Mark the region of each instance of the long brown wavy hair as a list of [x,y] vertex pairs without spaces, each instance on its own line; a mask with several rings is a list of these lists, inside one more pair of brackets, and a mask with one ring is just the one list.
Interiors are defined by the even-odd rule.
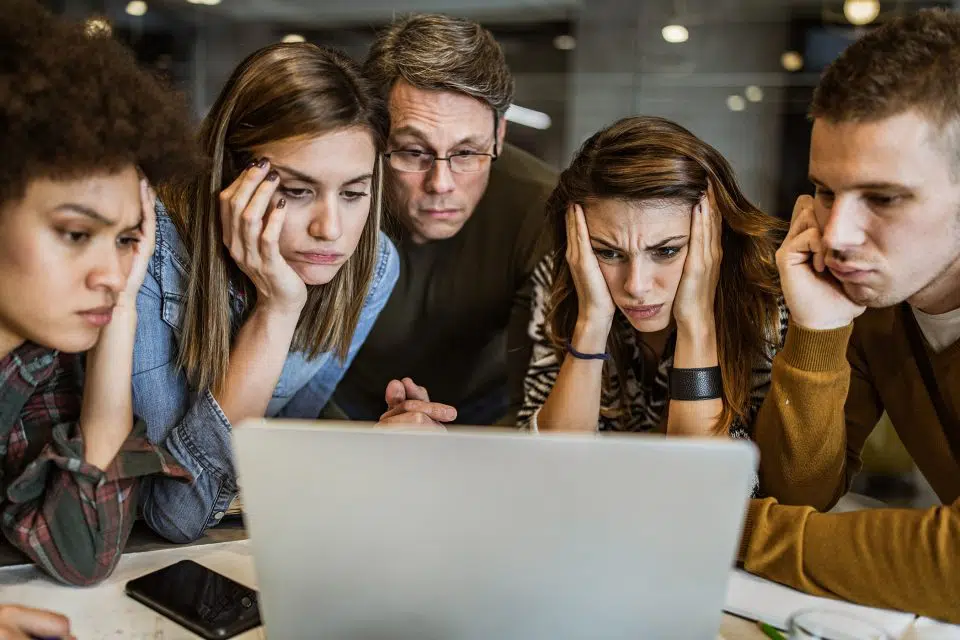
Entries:
[[232,282],[246,292],[247,300],[255,301],[256,292],[250,280],[237,267],[223,242],[217,195],[237,178],[258,147],[275,141],[315,137],[346,128],[361,127],[369,131],[377,151],[370,211],[355,252],[328,285],[310,287],[293,339],[292,348],[314,357],[322,351],[334,350],[341,359],[345,358],[375,269],[382,204],[382,156],[389,128],[386,107],[372,85],[363,77],[357,64],[336,50],[305,43],[271,45],[254,52],[235,69],[202,124],[199,139],[202,150],[210,159],[206,169],[190,181],[161,188],[161,197],[188,248],[190,259],[184,322],[178,361],[195,387],[219,389],[226,374],[233,331],[228,285]]
[[[569,205],[612,199],[623,201],[670,200],[694,206],[711,184],[722,219],[721,239],[723,255],[715,301],[719,361],[723,379],[723,410],[715,430],[724,434],[737,416],[746,421],[751,389],[752,368],[764,357],[771,342],[779,342],[779,280],[774,254],[786,230],[786,223],[764,213],[748,201],[739,188],[729,163],[713,148],[674,122],[658,117],[638,116],[623,119],[586,140],[570,166],[563,173],[547,204],[547,216],[554,235],[553,285],[546,311],[547,334],[561,358],[567,341],[572,337],[578,314],[577,295],[565,256],[567,242],[566,213]],[[622,383],[632,354],[627,351],[617,324],[623,324],[620,317],[607,341],[613,369]],[[630,409],[624,384],[620,383],[620,416],[629,415]],[[604,365],[604,388],[610,388],[611,365]]]

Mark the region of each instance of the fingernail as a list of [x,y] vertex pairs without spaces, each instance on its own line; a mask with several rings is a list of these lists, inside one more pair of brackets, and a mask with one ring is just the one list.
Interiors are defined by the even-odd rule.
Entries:
[[279,174],[274,170],[272,170],[267,174],[266,179],[269,181],[274,181],[278,180],[279,176]]
[[256,162],[256,166],[261,169],[266,167],[269,161],[265,158],[263,158]]
[[252,168],[257,165],[257,160],[251,160],[246,166],[247,170],[248,169]]
[[276,206],[276,209],[281,209],[285,207],[286,203],[286,202],[285,198],[280,198]]

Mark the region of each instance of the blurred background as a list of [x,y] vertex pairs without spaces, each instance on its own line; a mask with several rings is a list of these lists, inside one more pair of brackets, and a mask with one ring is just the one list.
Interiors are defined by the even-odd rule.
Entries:
[[254,49],[284,39],[300,39],[335,46],[362,60],[376,29],[409,12],[442,12],[478,20],[491,29],[501,43],[517,80],[516,106],[507,139],[561,168],[587,136],[622,116],[644,113],[672,118],[712,144],[731,161],[748,196],[769,213],[788,217],[797,194],[805,190],[809,127],[804,115],[820,71],[860,34],[896,14],[929,6],[960,6],[960,1],[881,0],[43,0],[53,11],[87,22],[92,29],[107,29],[134,49],[142,62],[167,74],[176,86],[187,93],[198,118],[204,114],[233,67]]
[[[256,48],[282,40],[304,40],[339,48],[361,61],[377,29],[403,13],[440,12],[475,19],[491,29],[503,47],[517,82],[515,105],[509,114],[508,140],[561,169],[588,135],[619,118],[635,114],[661,115],[679,122],[716,147],[732,163],[746,194],[766,212],[788,218],[797,195],[811,191],[806,178],[810,126],[805,113],[820,73],[853,39],[893,16],[925,7],[960,7],[960,1],[881,0],[42,0],[53,11],[87,23],[89,29],[107,30],[134,50],[142,63],[163,73],[188,96],[198,120],[206,111],[234,66]],[[882,421],[866,451],[867,472],[857,481],[859,490],[903,504],[928,502],[931,495],[887,422]]]

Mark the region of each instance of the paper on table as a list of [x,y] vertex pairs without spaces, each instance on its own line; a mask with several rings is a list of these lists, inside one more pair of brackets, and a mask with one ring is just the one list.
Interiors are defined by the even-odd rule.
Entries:
[[894,638],[900,638],[910,628],[915,616],[911,614],[888,610],[865,607],[837,600],[812,596],[758,577],[740,570],[735,570],[730,573],[724,610],[732,614],[754,620],[758,620],[785,630],[789,617],[796,611],[810,608],[827,609],[849,613],[886,630]]
[[903,640],[960,640],[960,625],[953,625],[933,620],[929,618],[922,617],[917,619],[912,628],[912,632],[905,635]]

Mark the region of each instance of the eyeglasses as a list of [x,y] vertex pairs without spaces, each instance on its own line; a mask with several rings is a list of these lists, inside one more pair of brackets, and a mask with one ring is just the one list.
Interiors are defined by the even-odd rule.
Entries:
[[487,153],[465,152],[459,152],[446,157],[442,157],[429,153],[411,150],[401,150],[384,154],[393,169],[404,172],[423,173],[430,171],[433,167],[436,161],[447,161],[453,173],[471,173],[480,171],[490,162],[496,159],[495,155]]
[[480,171],[498,158],[497,130],[498,126],[498,114],[494,110],[494,144],[493,153],[484,153],[469,151],[456,152],[445,157],[422,151],[414,150],[398,150],[385,153],[384,157],[388,159],[390,166],[397,171],[413,173],[424,173],[432,170],[437,161],[447,161],[451,171],[455,173],[472,173]]

